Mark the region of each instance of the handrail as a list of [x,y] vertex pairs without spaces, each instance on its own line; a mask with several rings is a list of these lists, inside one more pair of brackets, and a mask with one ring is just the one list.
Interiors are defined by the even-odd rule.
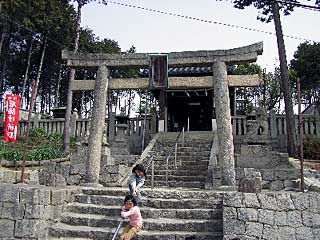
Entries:
[[[184,146],[184,126],[181,131],[179,133],[174,144],[174,150],[173,152],[173,148],[166,159],[166,188],[168,185],[168,172],[169,164],[169,160],[173,153],[174,151],[175,167],[176,169],[177,167],[177,163],[176,158],[177,160],[177,155],[178,141],[182,133],[182,143],[183,145],[181,146]],[[182,162],[180,158],[180,167],[182,164]]]
[[[175,141],[174,145],[174,149],[171,150],[171,152],[169,152],[169,154],[166,159],[166,186],[168,186],[168,176],[169,160],[173,153],[174,153],[175,163],[175,168],[177,168],[177,155],[178,141],[182,133],[182,146],[184,146],[185,132],[183,127],[181,131],[179,133]],[[147,164],[146,171],[147,172],[151,164],[151,188],[153,191],[154,187],[154,173],[155,169],[154,160],[153,156],[151,156]],[[182,162],[180,158],[180,167],[182,164]]]
[[[182,133],[182,143],[183,145],[181,146],[184,146],[184,126],[181,131],[179,133],[176,139],[174,146],[174,154],[175,164],[175,168],[177,168],[177,163],[176,158],[177,160],[177,155],[178,141]],[[169,160],[170,158],[173,153],[173,151],[171,151],[168,156],[166,160],[166,188],[168,185],[168,176]],[[180,167],[182,164],[181,158],[180,157]]]
[[124,221],[123,219],[122,219],[119,224],[112,238],[112,240],[115,240],[117,236],[119,233],[121,227]]
[[[152,155],[148,161],[146,168],[146,173],[149,169],[150,165],[151,165],[151,188],[153,191],[154,185],[154,172],[155,168],[154,163],[154,158]],[[176,160],[177,155],[177,151],[178,141],[182,133],[182,146],[184,146],[184,137],[185,139],[184,130],[184,126],[181,131],[179,133],[176,139],[175,143],[174,147],[175,146],[174,152],[175,154],[175,167],[177,167]],[[169,159],[171,156],[173,152],[173,151],[171,151],[168,156],[166,160],[166,187],[168,184],[168,167]],[[112,240],[115,240],[120,230],[122,223],[123,225],[124,220],[121,220],[112,238]],[[180,159],[180,165],[182,164]]]

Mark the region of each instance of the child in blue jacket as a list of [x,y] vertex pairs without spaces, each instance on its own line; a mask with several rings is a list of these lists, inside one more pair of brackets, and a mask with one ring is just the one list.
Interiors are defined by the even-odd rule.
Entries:
[[138,206],[141,207],[141,194],[140,194],[146,178],[146,171],[143,165],[141,164],[137,164],[133,169],[128,181],[129,189],[132,196],[134,196]]

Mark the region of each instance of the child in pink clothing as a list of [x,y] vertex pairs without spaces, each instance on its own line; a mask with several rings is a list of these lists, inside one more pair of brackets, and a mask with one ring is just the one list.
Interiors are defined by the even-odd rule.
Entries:
[[137,233],[141,231],[143,226],[143,222],[140,210],[136,203],[135,199],[132,195],[128,195],[127,197],[126,195],[124,202],[124,206],[122,207],[121,216],[123,218],[129,218],[129,223],[124,229],[120,237],[121,240],[130,240],[134,238],[137,234]]

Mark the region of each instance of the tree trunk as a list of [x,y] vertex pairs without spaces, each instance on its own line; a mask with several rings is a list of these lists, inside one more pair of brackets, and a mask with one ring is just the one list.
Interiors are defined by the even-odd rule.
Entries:
[[45,109],[45,94],[44,87],[41,92],[41,97],[40,104],[41,102],[40,107],[41,105],[40,109],[40,112],[43,113],[44,113]]
[[[73,93],[71,89],[71,84],[75,77],[75,69],[71,67],[69,79],[69,84],[67,94],[67,107],[65,116],[64,135],[64,152],[67,154],[71,153],[70,152],[70,128],[69,130],[72,107],[72,97]],[[77,15],[76,24],[75,34],[74,45],[74,51],[72,52],[76,53],[78,51],[80,34],[81,13],[81,11],[82,5],[78,3]]]
[[[42,69],[43,65],[44,57],[47,45],[47,36],[44,37],[44,42],[43,44],[41,56],[39,66],[37,73],[35,85],[35,90],[34,99],[32,100],[34,104],[35,104],[37,96],[37,92],[39,84],[40,78],[42,73]],[[33,110],[33,105],[32,108]]]
[[1,34],[0,43],[0,57],[2,52],[2,50],[1,52],[3,44],[3,43],[5,39],[5,33],[4,30]]
[[[1,57],[1,52],[3,43],[5,38],[5,31],[3,26],[1,33],[0,44],[0,55]],[[2,12],[2,8],[3,2],[0,0],[0,15]]]
[[[1,33],[0,44],[0,57],[4,51],[4,53],[3,60],[0,79],[0,93],[2,93],[4,89],[4,78],[6,70],[7,64],[7,59],[6,55],[9,50],[3,49],[5,50],[1,50],[5,47],[6,47],[6,31],[8,31],[9,30],[7,21],[5,21],[0,25],[3,25]],[[2,12],[2,8],[4,1],[0,0],[0,15]],[[7,49],[9,49],[10,41],[12,32],[10,31],[10,35],[8,40],[7,38],[8,45]],[[11,30],[11,25],[10,26],[10,30]],[[1,57],[0,60],[1,61]],[[0,63],[1,65],[1,62]]]
[[291,99],[291,93],[292,93],[290,84],[289,80],[289,76],[287,63],[285,46],[284,41],[281,23],[279,11],[279,6],[277,2],[273,2],[272,7],[273,16],[274,20],[275,28],[277,39],[278,49],[280,64],[280,71],[282,83],[282,88],[284,96],[285,108],[286,116],[287,138],[287,148],[289,156],[296,156],[296,136],[294,120],[293,107]]
[[22,103],[22,106],[24,102],[25,103],[24,99],[26,88],[27,81],[30,67],[30,64],[32,52],[32,33],[31,35],[29,49],[28,54],[26,70],[25,72],[22,91],[21,97]]
[[44,57],[47,45],[47,36],[44,37],[44,42],[43,44],[41,56],[39,66],[37,73],[35,85],[35,88],[38,89],[40,78],[42,73],[42,69],[43,65]]
[[132,96],[132,90],[129,90],[129,94],[128,105],[128,116],[130,117],[131,112],[132,98],[131,100]]
[[55,107],[58,107],[59,106],[60,98],[60,83],[62,79],[62,63],[60,63],[58,78],[57,86],[56,90],[55,99]]
[[[8,31],[10,34],[6,37],[4,34],[1,48],[3,48],[3,63],[1,71],[0,82],[0,93],[4,91],[5,85],[5,74],[7,70],[7,60],[10,59],[10,45],[11,40],[12,36],[12,28],[10,24],[10,27],[5,29],[4,31]],[[1,54],[2,52],[2,51],[0,52]],[[9,56],[7,56],[8,54]]]

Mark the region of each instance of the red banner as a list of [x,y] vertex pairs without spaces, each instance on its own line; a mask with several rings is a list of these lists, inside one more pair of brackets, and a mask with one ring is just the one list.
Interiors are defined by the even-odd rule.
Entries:
[[5,108],[4,131],[4,140],[7,142],[13,142],[17,141],[19,117],[20,101],[20,96],[15,94],[8,94],[6,95]]

